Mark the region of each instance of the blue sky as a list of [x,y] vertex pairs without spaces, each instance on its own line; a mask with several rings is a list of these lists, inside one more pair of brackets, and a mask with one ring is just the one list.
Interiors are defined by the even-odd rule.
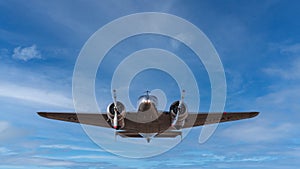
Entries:
[[[34,1],[0,1],[0,168],[20,169],[27,168],[55,168],[59,169],[72,168],[211,168],[298,168],[300,153],[299,111],[300,91],[300,41],[299,2],[293,1],[170,1],[58,1]],[[226,111],[261,111],[260,115],[254,119],[230,123],[221,124],[211,138],[205,144],[198,144],[198,137],[202,127],[195,128],[179,145],[167,152],[158,156],[144,159],[131,159],[117,156],[104,151],[91,141],[79,125],[40,118],[36,115],[36,111],[74,111],[72,100],[72,75],[77,57],[83,45],[94,32],[114,19],[138,12],[163,12],[179,16],[191,22],[203,31],[211,41],[218,52],[226,73],[227,91]],[[192,67],[201,91],[201,111],[207,111],[210,101],[210,89],[208,77],[200,62],[189,58],[192,53],[182,44],[174,48],[167,37],[145,35],[134,39],[129,39],[119,44],[108,54],[103,62],[103,74],[97,74],[96,89],[99,106],[105,108],[111,101],[109,81],[113,71],[104,65],[116,65],[118,60],[134,51],[149,47],[163,48],[178,54]],[[166,90],[168,104],[179,97],[179,93],[172,94],[173,89],[166,86],[172,79],[167,74],[158,73],[156,77],[148,87],[160,87]],[[137,84],[142,78],[157,73],[153,70],[136,76],[131,87],[133,103],[146,84]],[[156,80],[162,81],[160,85],[152,83]]]

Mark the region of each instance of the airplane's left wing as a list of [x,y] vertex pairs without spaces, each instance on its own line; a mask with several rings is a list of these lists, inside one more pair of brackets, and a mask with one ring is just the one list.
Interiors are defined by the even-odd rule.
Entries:
[[185,123],[183,127],[183,128],[187,128],[201,126],[207,124],[212,124],[225,122],[239,120],[250,118],[252,118],[258,115],[260,113],[258,112],[225,112],[223,113],[198,113],[194,114],[190,113],[186,119]]
[[46,118],[64,121],[70,122],[79,123],[97,126],[110,128],[111,127],[108,122],[108,119],[107,114],[85,113],[73,113],[59,112],[61,113],[55,112],[38,112],[39,115]]

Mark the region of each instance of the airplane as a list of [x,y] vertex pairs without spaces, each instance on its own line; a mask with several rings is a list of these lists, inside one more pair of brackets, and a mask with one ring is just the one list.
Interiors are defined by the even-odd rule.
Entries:
[[162,138],[174,138],[178,136],[182,136],[182,129],[206,125],[209,124],[219,123],[256,117],[260,112],[232,112],[212,113],[202,112],[194,113],[188,112],[187,106],[184,102],[184,89],[181,93],[181,99],[172,103],[168,111],[161,111],[157,110],[158,101],[157,97],[153,95],[148,91],[143,95],[138,98],[138,108],[136,112],[126,112],[124,104],[119,101],[117,101],[116,90],[113,90],[113,102],[107,106],[107,113],[81,113],[59,112],[37,112],[40,116],[51,119],[97,126],[115,129],[115,136],[119,136],[124,138],[128,137],[139,138],[145,138],[149,144],[151,139],[155,137]]

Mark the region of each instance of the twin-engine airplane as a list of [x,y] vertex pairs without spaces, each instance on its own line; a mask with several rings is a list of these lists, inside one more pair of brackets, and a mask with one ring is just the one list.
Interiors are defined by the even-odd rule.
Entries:
[[107,113],[95,114],[97,113],[80,113],[46,112],[38,112],[39,115],[43,117],[52,119],[85,124],[104,127],[113,128],[116,130],[115,134],[123,137],[146,138],[147,142],[150,142],[151,138],[156,137],[175,137],[183,135],[181,129],[195,127],[210,124],[222,122],[232,121],[250,118],[257,116],[260,112],[233,112],[211,113],[191,113],[187,111],[187,106],[184,102],[184,89],[182,92],[180,101],[175,101],[170,107],[169,111],[158,111],[157,109],[158,99],[148,91],[147,91],[145,95],[140,96],[138,100],[138,108],[137,112],[126,112],[124,104],[118,101],[116,97],[116,92],[114,89],[114,101],[107,108]]

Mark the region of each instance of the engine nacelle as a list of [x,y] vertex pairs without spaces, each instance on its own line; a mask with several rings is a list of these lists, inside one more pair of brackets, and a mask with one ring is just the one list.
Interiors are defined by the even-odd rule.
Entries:
[[175,101],[170,107],[170,111],[172,126],[176,128],[177,129],[181,129],[183,126],[188,115],[187,107],[185,103],[182,103],[180,107],[179,108],[180,101]]
[[[115,112],[115,108],[114,103],[110,103],[112,104],[108,105],[107,110],[107,115],[110,121],[112,127],[116,129],[120,129],[124,127],[125,125],[124,119],[126,114],[126,112],[124,104],[121,104],[123,103],[117,101],[116,103],[117,105],[117,113]],[[115,117],[115,114],[117,114],[117,117]]]

